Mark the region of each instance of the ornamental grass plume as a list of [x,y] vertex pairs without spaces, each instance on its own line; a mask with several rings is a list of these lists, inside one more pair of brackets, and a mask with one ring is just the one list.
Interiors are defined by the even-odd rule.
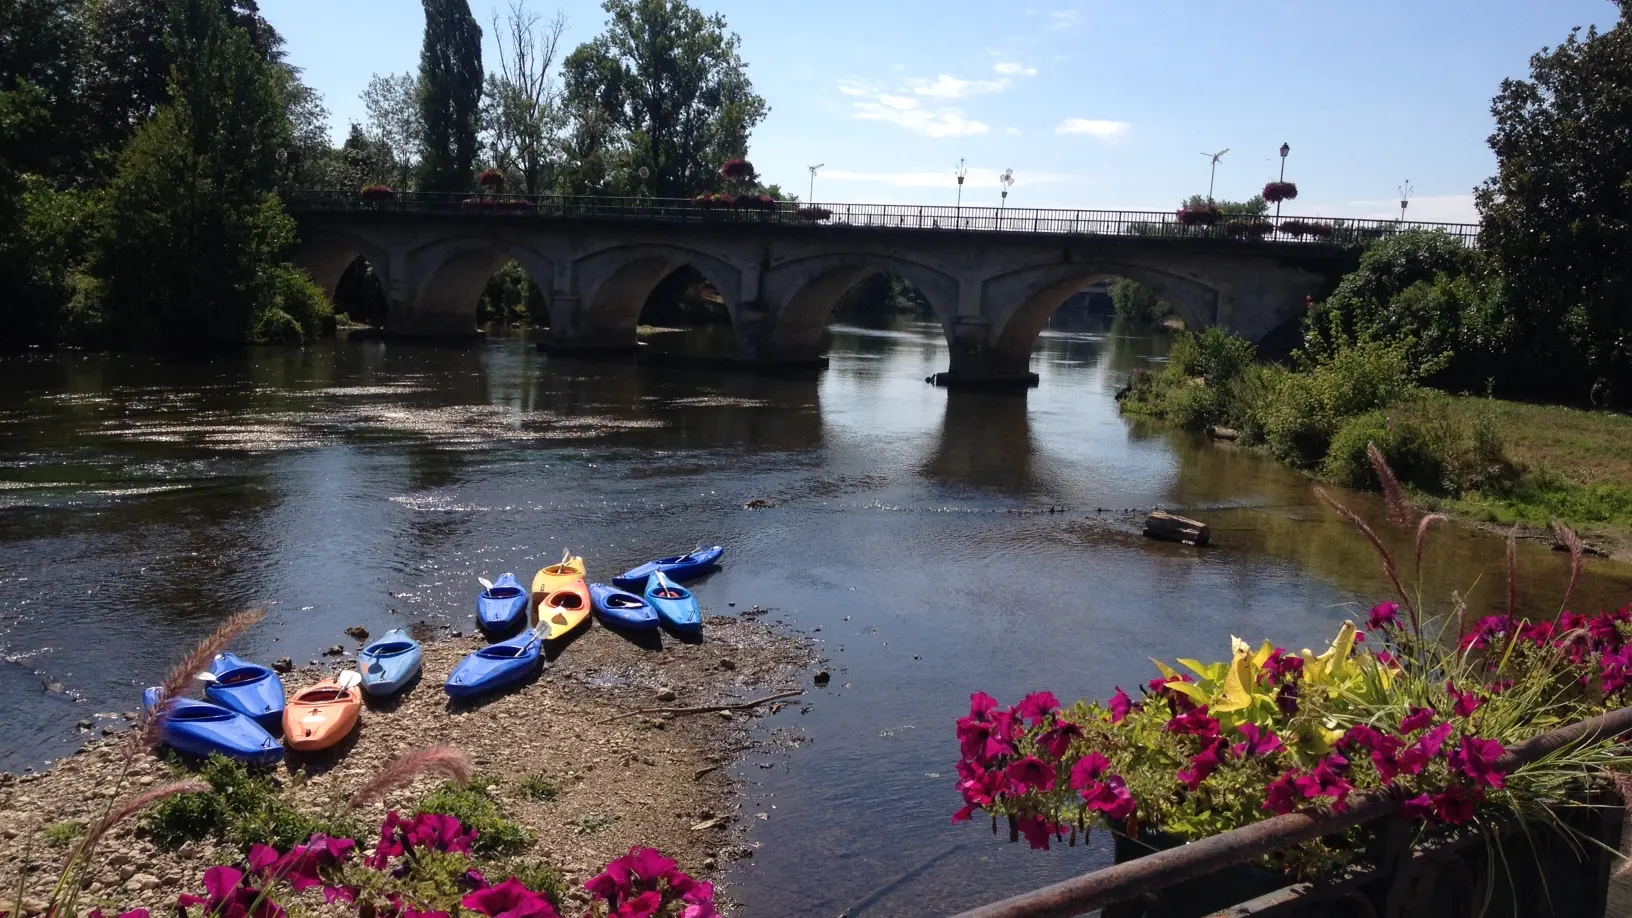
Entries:
[[380,799],[392,792],[406,786],[421,775],[438,775],[462,785],[470,782],[474,768],[467,754],[451,746],[438,746],[411,751],[392,760],[350,798],[350,805],[359,806]]
[[1558,543],[1566,547],[1569,552],[1571,560],[1570,577],[1560,607],[1561,612],[1566,608],[1577,584],[1584,565],[1585,547],[1576,532],[1567,525],[1556,520],[1552,524]]
[[215,657],[224,651],[235,639],[266,616],[264,610],[255,609],[233,615],[191,650],[187,656],[171,670],[161,687],[158,701],[151,710],[144,709],[139,715],[136,727],[130,735],[125,748],[125,757],[127,761],[158,746],[165,713],[165,701],[185,694],[197,673],[207,669]]

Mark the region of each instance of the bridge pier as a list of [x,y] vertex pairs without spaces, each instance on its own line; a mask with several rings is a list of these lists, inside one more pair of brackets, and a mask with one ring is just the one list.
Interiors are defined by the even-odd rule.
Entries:
[[1011,391],[1024,391],[1038,385],[1039,376],[1029,370],[1030,352],[1018,354],[993,346],[991,342],[991,322],[984,317],[958,316],[949,336],[950,366],[948,370],[930,377],[929,381],[942,388]]

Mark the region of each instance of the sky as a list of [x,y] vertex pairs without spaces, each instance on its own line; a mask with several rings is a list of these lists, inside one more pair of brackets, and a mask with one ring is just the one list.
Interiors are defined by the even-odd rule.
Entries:
[[[1572,26],[1613,25],[1616,8],[1606,0],[1101,0],[995,3],[966,0],[692,0],[706,12],[720,12],[739,36],[750,78],[771,109],[752,135],[750,158],[766,181],[808,199],[811,165],[819,165],[814,200],[851,203],[952,204],[957,196],[955,169],[966,164],[965,205],[997,205],[1002,171],[1014,170],[1008,206],[1159,211],[1208,189],[1211,154],[1228,149],[1217,164],[1215,198],[1248,198],[1279,175],[1281,143],[1291,146],[1284,176],[1301,190],[1286,215],[1365,218],[1398,216],[1399,186],[1410,180],[1411,219],[1476,222],[1471,190],[1494,172],[1489,105],[1505,77],[1527,77],[1529,56],[1566,38]],[[424,24],[418,0],[263,0],[262,12],[287,39],[290,60],[323,96],[337,141],[364,114],[359,96],[371,75],[416,70]],[[601,32],[606,17],[597,0],[524,0],[547,19],[561,12],[568,24],[562,53]],[[495,59],[492,16],[507,0],[470,0],[484,28],[485,57]]]

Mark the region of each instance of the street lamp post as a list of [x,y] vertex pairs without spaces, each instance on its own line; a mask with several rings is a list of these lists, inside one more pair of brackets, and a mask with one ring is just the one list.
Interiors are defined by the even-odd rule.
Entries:
[[1014,184],[1013,169],[1008,169],[1000,176],[999,180],[1002,187],[1001,196],[1000,209],[1006,206],[1006,199],[1009,193],[1009,188]]
[[810,183],[809,194],[807,198],[807,204],[814,203],[814,184],[818,171],[826,165],[824,163],[808,166],[810,174]]
[[[1283,142],[1279,150],[1281,160],[1280,175],[1279,182],[1284,183],[1285,170],[1286,160],[1290,152],[1290,148],[1288,143]],[[1277,199],[1276,206],[1276,216],[1278,220],[1281,213],[1281,201]]]
[[958,188],[957,195],[957,206],[961,212],[961,194],[968,171],[964,164],[964,159],[960,158],[955,174]]
[[1399,187],[1401,215],[1399,220],[1403,223],[1405,218],[1410,196],[1414,189],[1409,179],[1406,179],[1404,184]]
[[1222,156],[1230,151],[1228,147],[1216,153],[1202,153],[1202,155],[1211,157],[1211,169],[1209,183],[1209,190],[1207,199],[1210,206],[1213,201],[1214,180],[1216,177],[1216,168]]

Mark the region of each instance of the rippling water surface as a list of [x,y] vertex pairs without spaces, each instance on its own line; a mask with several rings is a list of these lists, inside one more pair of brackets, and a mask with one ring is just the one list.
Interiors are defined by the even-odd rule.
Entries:
[[[727,566],[698,589],[714,614],[761,606],[819,641],[833,683],[763,725],[798,737],[798,748],[751,752],[737,774],[748,783],[743,813],[756,854],[728,871],[733,894],[753,916],[939,915],[1108,863],[1104,843],[1036,855],[975,825],[951,826],[955,719],[978,688],[1008,701],[1040,687],[1071,699],[1145,681],[1149,656],[1224,656],[1230,634],[1310,647],[1384,587],[1369,549],[1311,499],[1306,478],[1246,453],[1120,419],[1111,396],[1129,372],[1166,352],[1161,338],[1113,329],[1044,333],[1035,365],[1042,385],[1024,398],[942,391],[922,381],[948,364],[938,327],[913,325],[891,330],[833,329],[831,368],[816,378],[779,379],[547,359],[517,337],[456,348],[337,342],[297,351],[263,349],[183,363],[146,356],[70,354],[0,357],[0,770],[38,767],[84,739],[76,722],[130,709],[179,651],[235,609],[265,603],[272,615],[245,643],[251,655],[310,659],[358,622],[376,632],[414,620],[466,626],[476,576],[531,571],[571,547],[603,575],[705,539],[728,545]],[[1467,529],[1438,532],[1427,575],[1440,591],[1470,590],[1476,609],[1501,581],[1501,541]],[[1209,520],[1218,546],[1201,551],[1142,540],[1139,512],[1159,505]],[[1540,547],[1522,546],[1522,598],[1530,608],[1555,608],[1565,561]],[[1632,599],[1632,576],[1606,563],[1593,565],[1579,608]],[[775,510],[743,510],[753,497],[777,501]]]

